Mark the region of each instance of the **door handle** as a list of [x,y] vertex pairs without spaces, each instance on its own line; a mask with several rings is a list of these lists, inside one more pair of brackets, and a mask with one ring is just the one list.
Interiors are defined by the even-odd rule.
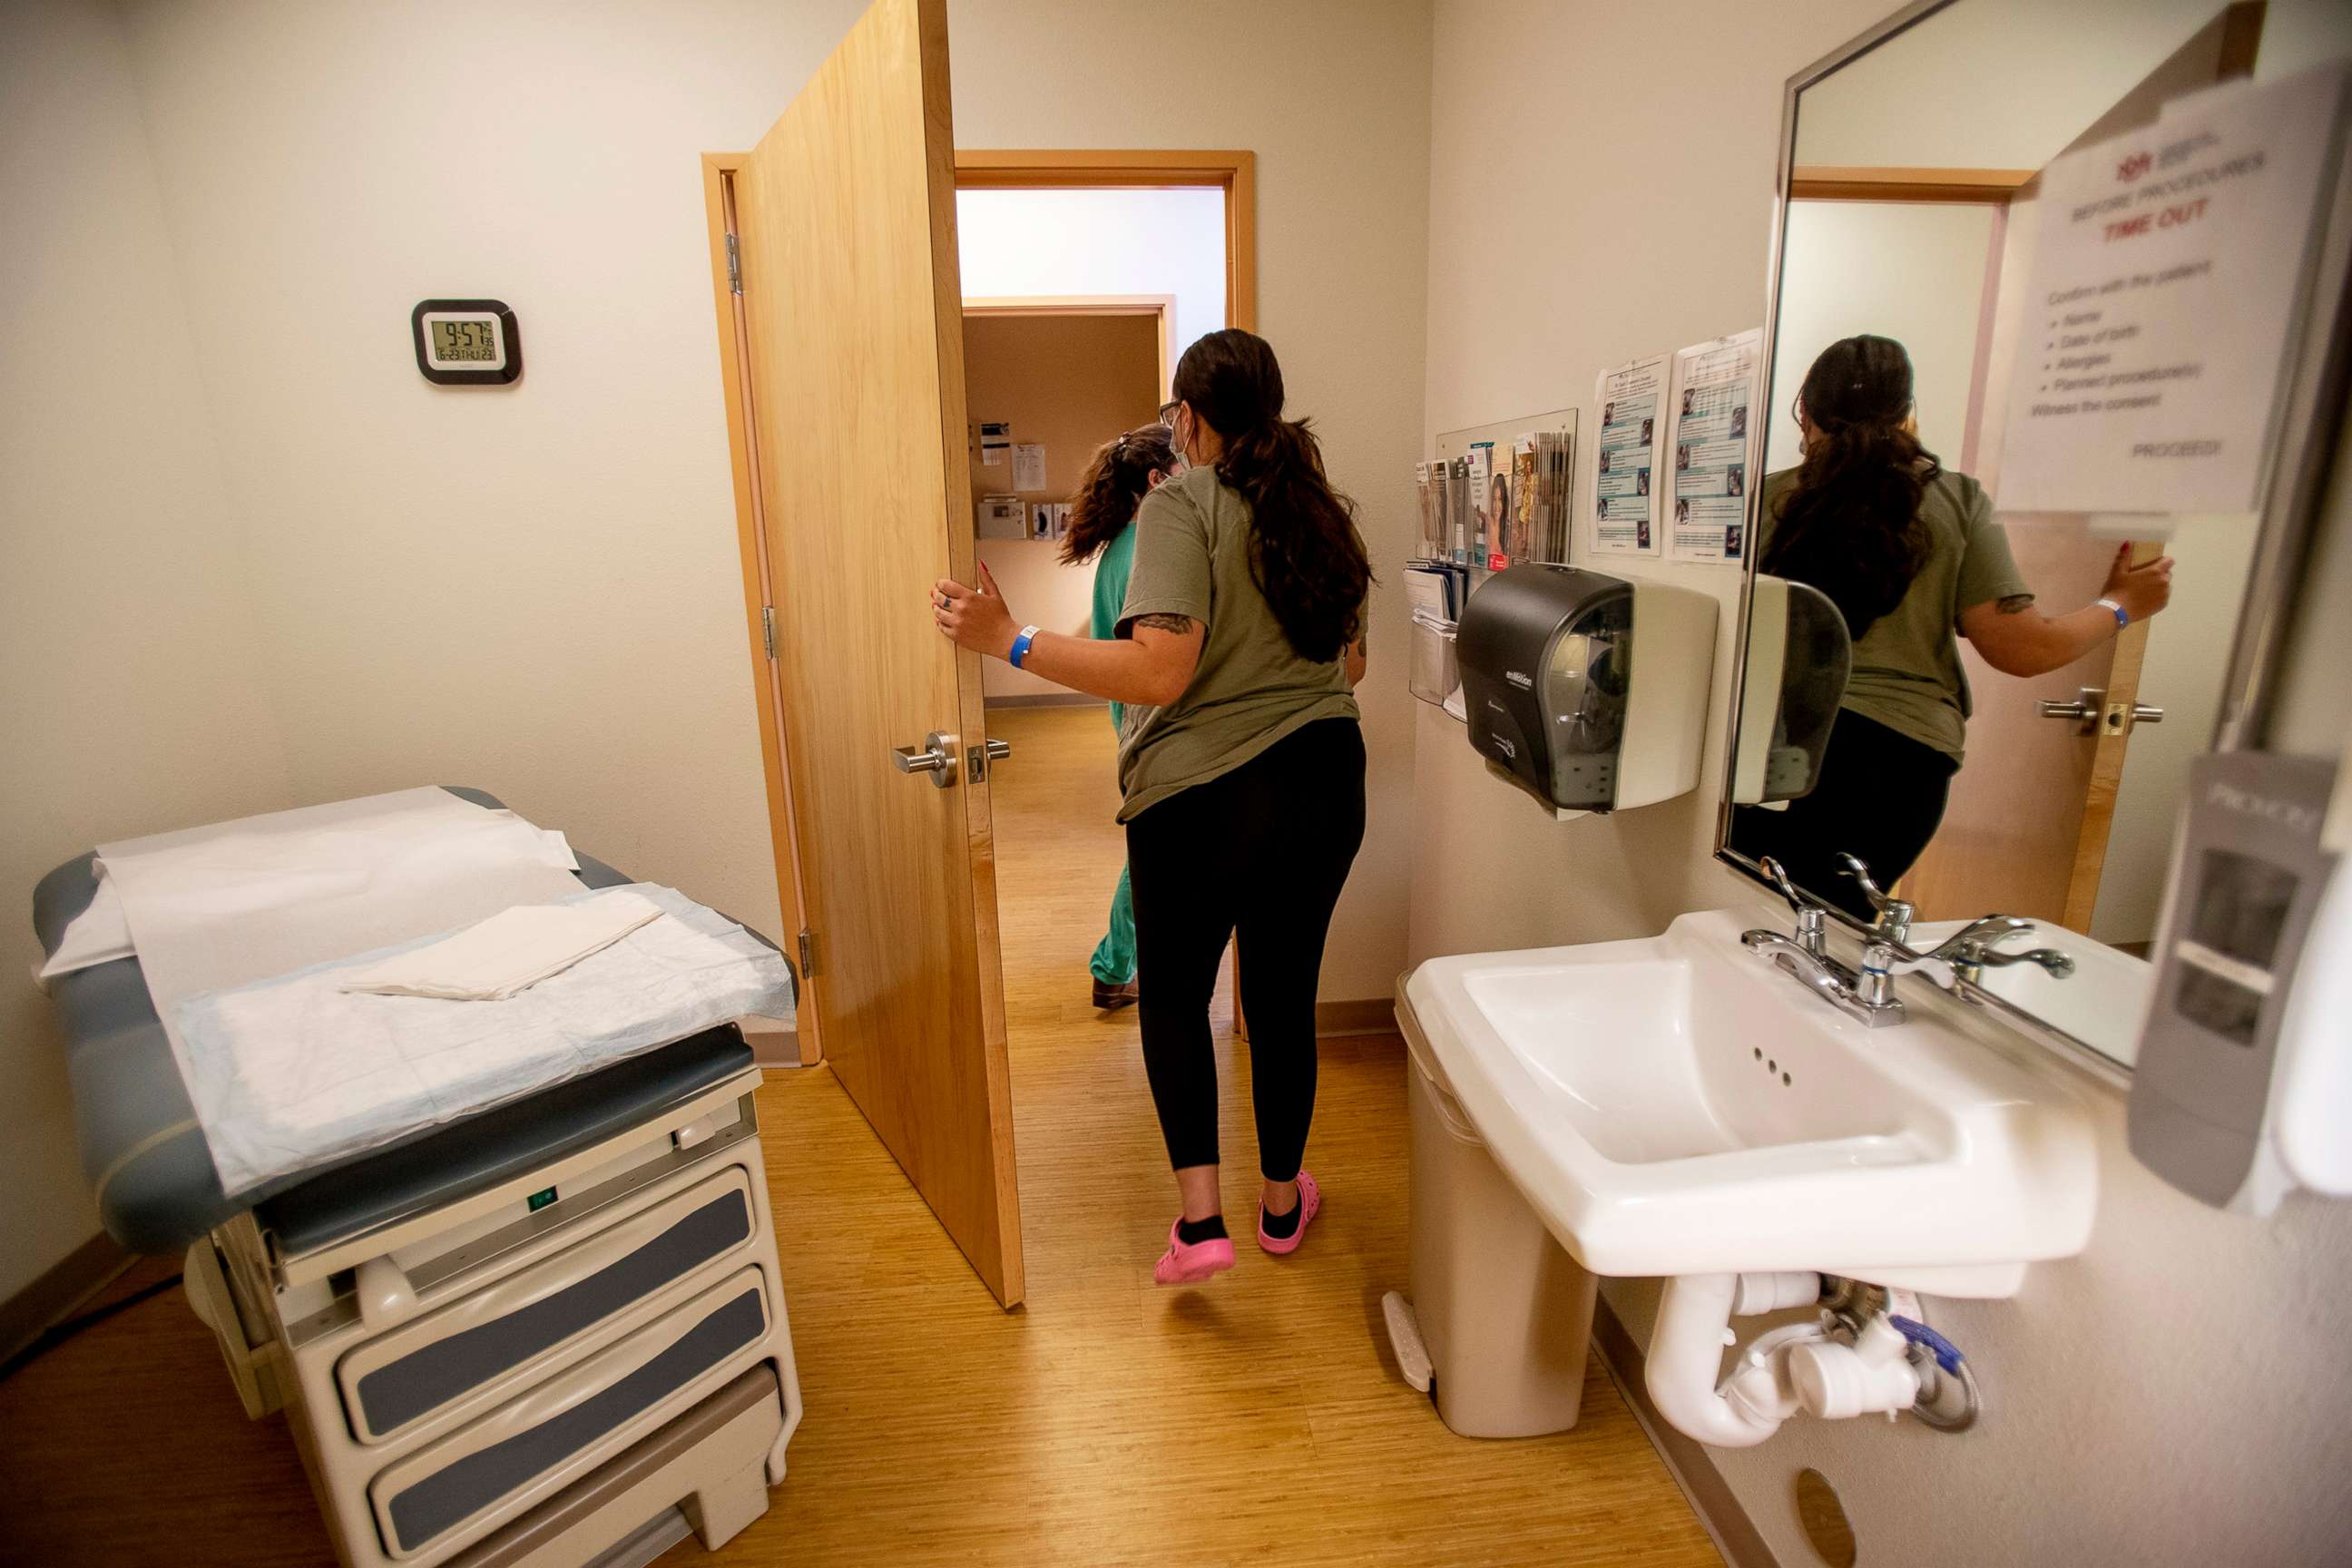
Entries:
[[2144,703],[2135,703],[2130,716],[2134,724],[2157,723],[2163,721],[2166,710],[2161,707]]
[[946,736],[935,731],[927,736],[925,748],[898,747],[892,749],[892,762],[901,773],[929,773],[936,788],[950,788],[954,775],[954,763],[950,742]]
[[2037,700],[2036,710],[2040,717],[2070,721],[2077,723],[2079,734],[2089,735],[2095,732],[2104,710],[2105,692],[2103,689],[2084,687],[2079,689],[2077,699],[2071,702],[2049,700]]
[[993,763],[1005,759],[1011,754],[1010,742],[986,737],[982,747],[967,752],[967,762],[971,783],[975,785],[983,782]]

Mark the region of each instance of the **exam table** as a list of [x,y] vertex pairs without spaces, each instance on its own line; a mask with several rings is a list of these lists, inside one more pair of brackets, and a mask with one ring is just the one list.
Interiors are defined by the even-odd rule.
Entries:
[[[342,1163],[226,1196],[135,956],[57,976],[47,984],[64,1021],[81,1153],[109,1234],[142,1254],[184,1252],[188,1300],[216,1337],[248,1416],[284,1409],[341,1562],[349,1567],[614,1568],[648,1562],[690,1531],[714,1549],[764,1510],[801,1412],[752,1095],[761,1076],[735,1025],[709,1029]],[[96,894],[95,854],[59,866],[35,889],[35,927],[47,952]],[[579,854],[578,879],[593,890],[630,881],[613,868]],[[449,793],[495,811],[494,796],[455,787]]]

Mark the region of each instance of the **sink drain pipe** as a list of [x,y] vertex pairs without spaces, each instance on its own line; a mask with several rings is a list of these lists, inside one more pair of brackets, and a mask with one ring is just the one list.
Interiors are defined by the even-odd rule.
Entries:
[[[1683,1275],[1666,1281],[1645,1367],[1645,1384],[1655,1408],[1675,1428],[1702,1442],[1726,1447],[1759,1444],[1800,1411],[1826,1419],[1909,1411],[1932,1426],[1949,1432],[1968,1429],[1980,1406],[1975,1381],[1959,1352],[1919,1320],[1916,1296],[1807,1272]],[[1718,1382],[1722,1350],[1736,1342],[1729,1319],[1818,1304],[1825,1309],[1811,1321],[1770,1330],[1750,1343]]]
[[1701,1442],[1721,1447],[1748,1447],[1765,1441],[1801,1406],[1786,1353],[1800,1344],[1824,1339],[1827,1332],[1815,1323],[1795,1324],[1769,1331],[1747,1349],[1718,1389],[1722,1351],[1732,1340],[1730,1318],[1813,1305],[1822,1293],[1821,1277],[1813,1272],[1680,1275],[1666,1281],[1646,1361],[1645,1382],[1653,1404],[1673,1426]]

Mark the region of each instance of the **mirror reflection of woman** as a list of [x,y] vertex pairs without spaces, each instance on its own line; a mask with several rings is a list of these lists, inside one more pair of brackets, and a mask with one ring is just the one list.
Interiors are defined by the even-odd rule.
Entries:
[[1916,864],[1940,823],[1962,754],[1971,700],[1957,643],[1964,635],[1995,670],[2027,679],[2062,668],[2169,603],[2172,561],[2166,556],[2136,567],[2123,546],[2097,601],[2058,616],[2044,614],[2016,565],[1987,492],[1970,477],[1945,469],[1916,437],[1912,366],[1900,342],[1865,334],[1832,343],[1807,372],[1795,409],[1804,453],[1800,467],[1766,477],[1759,525],[1759,571],[1817,587],[1839,606],[1853,639],[1853,671],[1813,791],[1779,812],[1747,806],[1736,810],[1730,845],[1751,858],[1772,855],[1810,894],[1867,921],[1874,913],[1856,882],[1841,873],[1840,852],[1863,858],[1878,885],[1889,888]]

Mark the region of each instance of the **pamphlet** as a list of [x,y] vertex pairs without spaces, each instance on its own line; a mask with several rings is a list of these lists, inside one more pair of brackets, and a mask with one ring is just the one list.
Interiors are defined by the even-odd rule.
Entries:
[[1658,353],[1601,374],[1595,385],[1601,425],[1596,448],[1592,511],[1594,549],[1602,553],[1658,554],[1662,544],[1658,525],[1660,499],[1652,478],[1660,465],[1665,427],[1664,405],[1670,356]]
[[1674,511],[1667,535],[1670,559],[1737,563],[1744,559],[1748,516],[1759,443],[1756,415],[1761,334],[1760,327],[1684,349],[1675,356],[1672,433]]

